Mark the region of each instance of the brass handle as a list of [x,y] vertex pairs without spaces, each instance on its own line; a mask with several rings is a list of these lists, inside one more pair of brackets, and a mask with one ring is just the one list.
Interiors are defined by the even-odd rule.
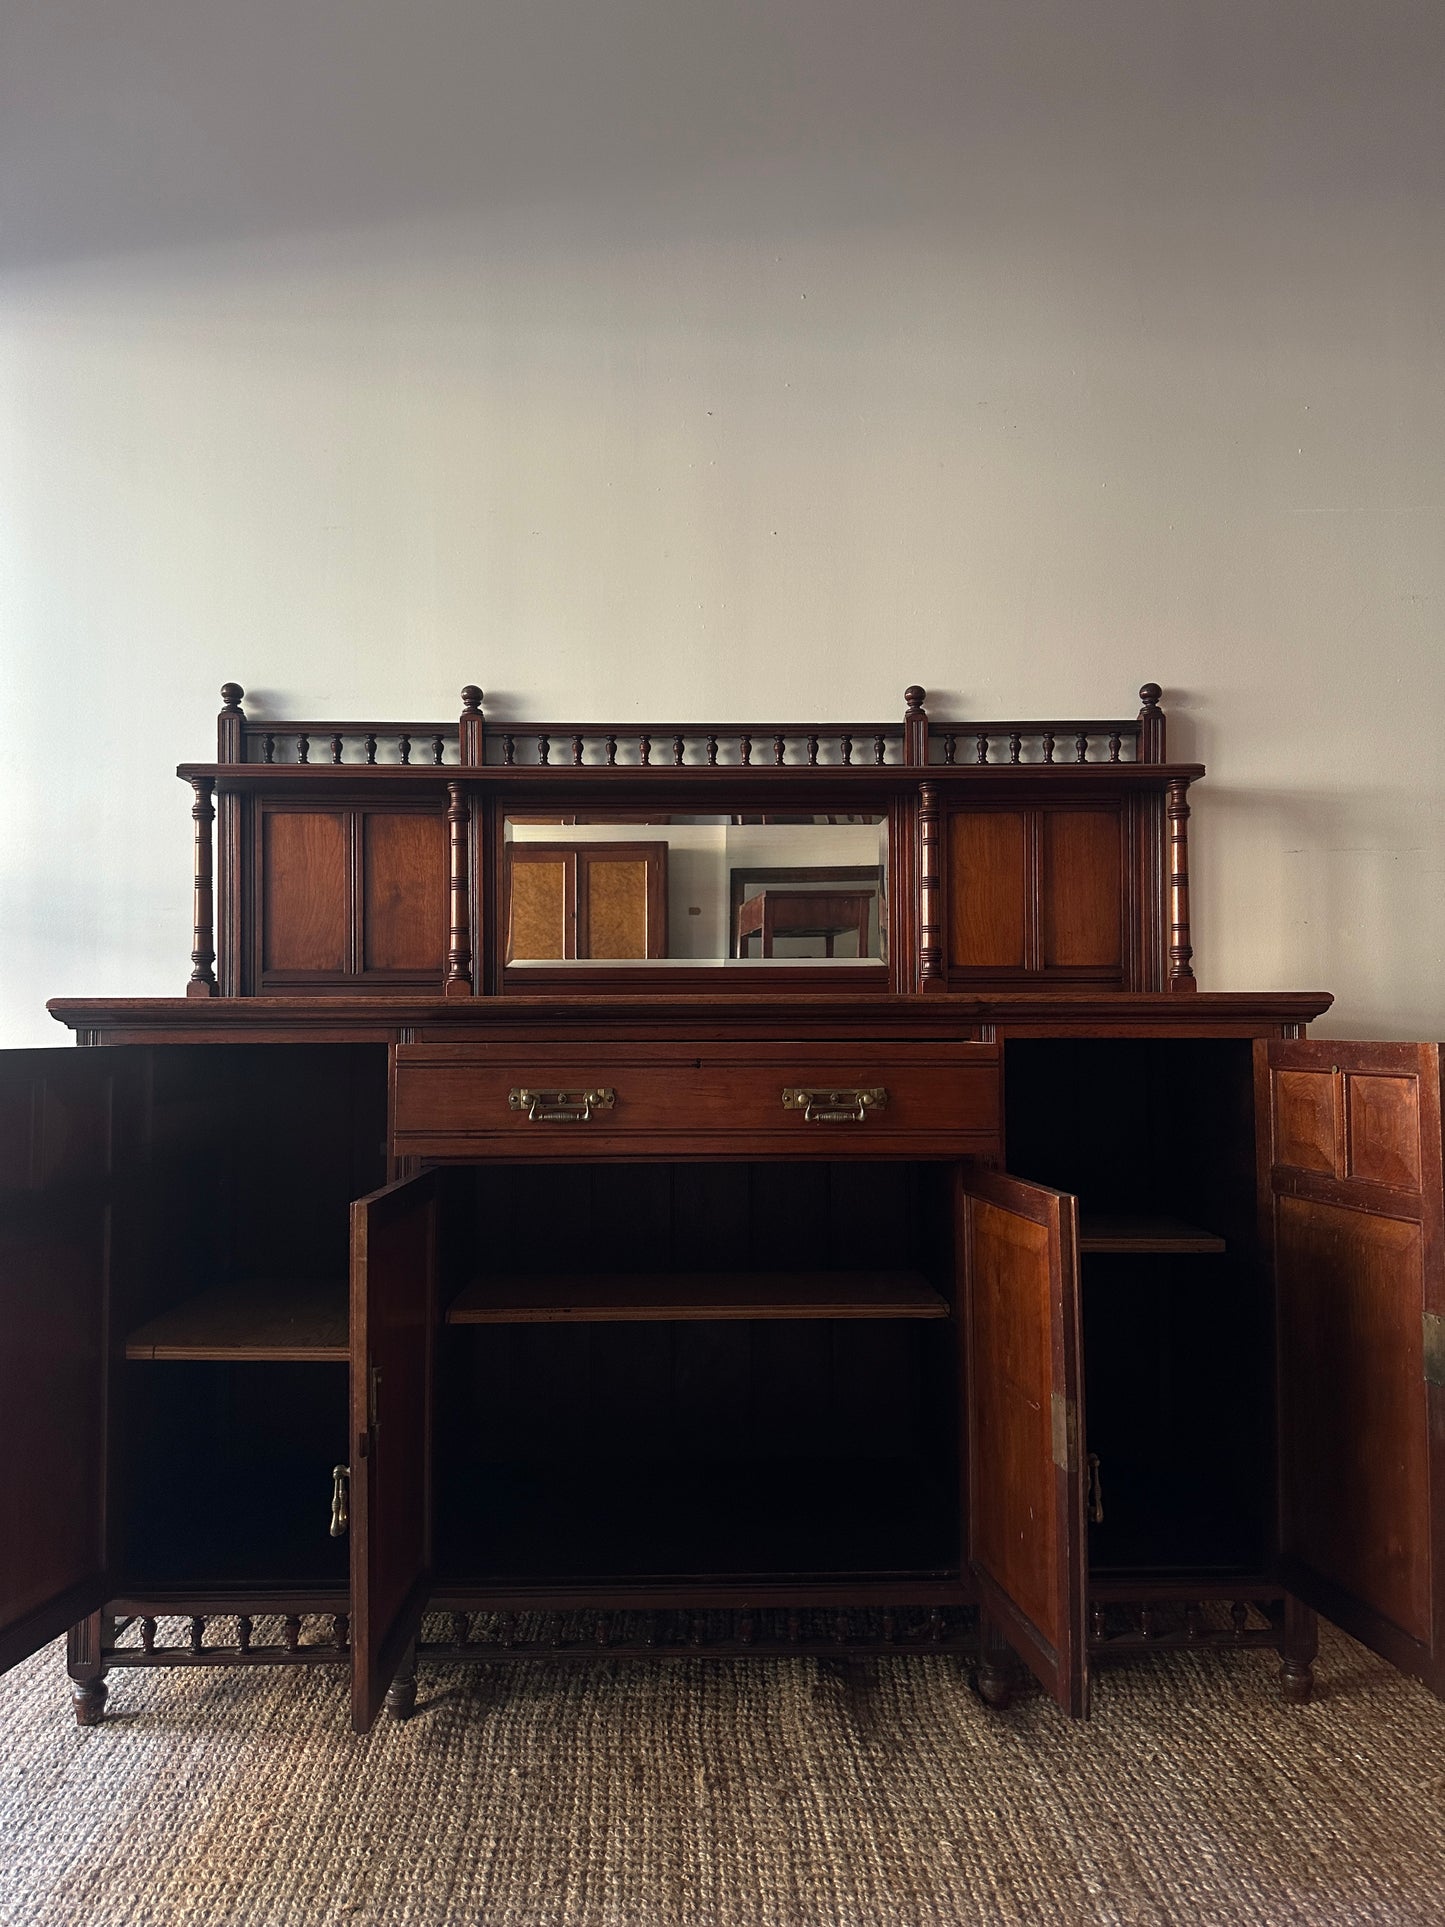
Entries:
[[605,1087],[586,1090],[537,1090],[518,1086],[509,1090],[508,1107],[514,1111],[525,1109],[531,1122],[588,1122],[594,1110],[611,1109],[615,1103],[615,1090]]
[[817,1087],[786,1087],[781,1094],[784,1109],[804,1111],[804,1122],[835,1123],[864,1123],[870,1111],[882,1109],[888,1102],[888,1093],[885,1087],[859,1087],[839,1088]]
[[1087,1507],[1087,1515],[1089,1523],[1100,1524],[1104,1522],[1104,1511],[1100,1470],[1100,1456],[1096,1453],[1089,1453],[1087,1459],[1089,1479],[1089,1493]]
[[346,1535],[349,1523],[349,1485],[350,1465],[336,1465],[333,1470],[333,1482],[331,1508],[330,1535],[335,1539]]

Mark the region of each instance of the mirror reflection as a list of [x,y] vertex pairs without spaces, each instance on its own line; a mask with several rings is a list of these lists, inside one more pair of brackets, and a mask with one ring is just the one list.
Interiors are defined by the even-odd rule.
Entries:
[[505,823],[506,962],[525,965],[650,963],[745,968],[796,964],[852,966],[885,959],[887,915],[887,825],[882,815],[637,815],[616,812],[604,821],[581,816],[510,816]]

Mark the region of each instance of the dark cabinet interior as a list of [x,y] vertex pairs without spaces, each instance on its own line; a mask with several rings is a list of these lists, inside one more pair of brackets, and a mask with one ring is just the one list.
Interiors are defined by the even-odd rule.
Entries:
[[1074,1193],[1079,1201],[1091,1570],[1097,1576],[1132,1573],[1225,1575],[1266,1571],[1273,1556],[1274,1425],[1272,1288],[1256,1231],[1256,1158],[1251,1045],[1245,1040],[1068,1039],[1010,1041],[1005,1054],[1008,1165],[1016,1173]]
[[959,1566],[953,1246],[946,1165],[901,1164],[670,1164],[483,1167],[446,1173],[445,1331],[439,1354],[438,1576],[444,1583],[761,1575],[956,1574]]

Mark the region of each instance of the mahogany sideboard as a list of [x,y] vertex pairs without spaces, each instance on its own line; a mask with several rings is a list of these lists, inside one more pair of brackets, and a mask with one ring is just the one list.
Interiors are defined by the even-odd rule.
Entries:
[[[459,726],[254,722],[227,684],[215,763],[181,767],[194,799],[196,936],[185,997],[52,1003],[84,1048],[0,1057],[1,1421],[12,1470],[0,1498],[0,1665],[66,1630],[77,1716],[102,1718],[107,1673],[135,1666],[330,1665],[349,1668],[355,1727],[414,1704],[414,1662],[707,1653],[957,1652],[992,1705],[1007,1702],[1018,1662],[1076,1716],[1099,1664],[1169,1646],[1272,1648],[1290,1698],[1309,1695],[1317,1610],[1445,1692],[1445,1337],[1439,1048],[1304,1038],[1326,993],[1201,993],[1192,975],[1186,849],[1193,766],[1168,763],[1157,687],[1131,720],[937,724],[911,689],[901,725],[493,725],[469,687]],[[730,958],[687,955],[708,920],[700,864],[832,892],[875,839],[877,922],[867,957]],[[592,846],[592,945],[515,958],[506,892],[511,839]],[[634,861],[649,936],[626,938],[629,849],[649,838],[667,854]],[[547,853],[524,866],[541,903]],[[848,862],[819,862],[824,828]]]

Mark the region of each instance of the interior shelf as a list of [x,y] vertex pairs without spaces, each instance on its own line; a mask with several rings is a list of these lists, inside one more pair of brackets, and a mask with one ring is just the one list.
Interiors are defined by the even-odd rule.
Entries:
[[125,1347],[126,1359],[153,1361],[345,1361],[349,1358],[348,1289],[345,1283],[263,1280],[217,1286],[193,1296],[129,1333]]
[[1216,1254],[1226,1251],[1226,1243],[1223,1237],[1174,1218],[1163,1216],[1134,1216],[1086,1213],[1081,1216],[1079,1247],[1082,1254],[1098,1253],[1143,1254],[1179,1253]]
[[499,1274],[473,1281],[452,1303],[446,1317],[450,1324],[510,1324],[750,1320],[948,1318],[949,1306],[920,1272],[900,1271],[746,1271],[707,1273],[551,1274]]

